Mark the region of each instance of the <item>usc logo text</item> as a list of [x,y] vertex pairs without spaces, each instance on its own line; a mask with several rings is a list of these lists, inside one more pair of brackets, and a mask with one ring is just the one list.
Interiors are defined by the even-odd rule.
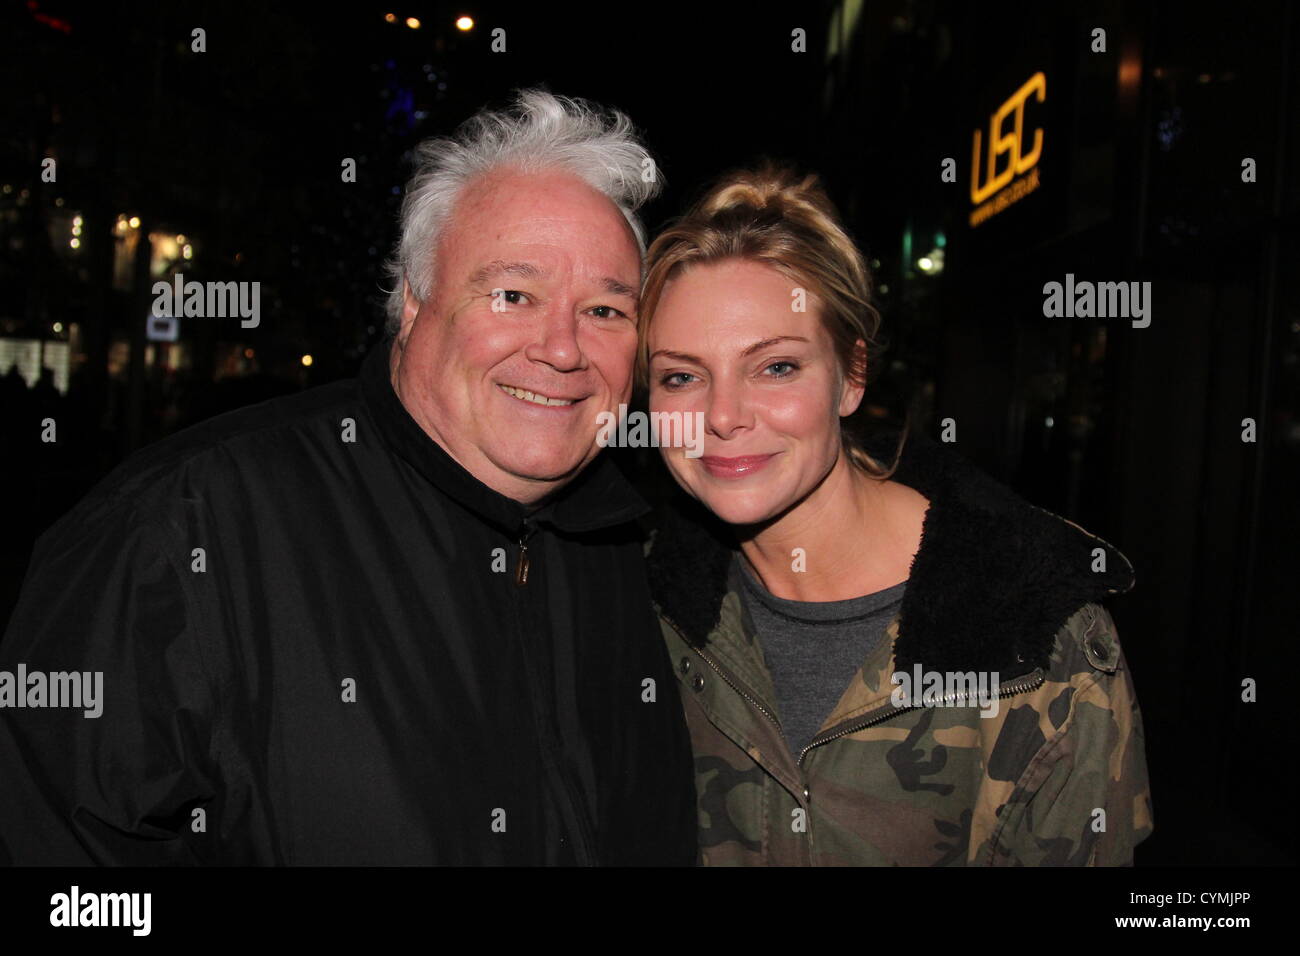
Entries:
[[[982,156],[982,132],[978,129],[974,130],[972,156],[971,199],[973,205],[978,206],[1013,180],[1032,169],[1040,159],[1043,143],[1043,129],[1034,128],[1032,149],[1025,153],[1024,116],[1026,103],[1032,95],[1040,103],[1045,102],[1046,80],[1042,71],[1036,73],[992,114],[989,125],[989,136],[986,163]],[[1005,121],[1014,113],[1014,122],[1011,129],[1004,132]],[[999,159],[1006,155],[1006,167],[998,172]],[[980,185],[982,164],[984,168],[985,183]],[[991,208],[983,218],[1001,210]],[[1022,195],[1033,189],[1017,190]],[[1036,175],[1033,187],[1037,186]]]

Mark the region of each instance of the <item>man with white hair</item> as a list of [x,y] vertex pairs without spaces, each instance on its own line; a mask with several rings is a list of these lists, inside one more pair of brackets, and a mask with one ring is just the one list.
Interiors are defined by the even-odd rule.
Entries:
[[460,864],[693,864],[696,854],[695,800],[689,743],[668,661],[650,605],[635,519],[648,510],[597,444],[597,417],[630,397],[644,237],[634,211],[656,190],[647,155],[623,114],[529,90],[507,111],[477,115],[452,137],[424,143],[404,202],[386,340],[367,359],[359,377],[215,418],[134,455],[42,537],[0,653],[0,671],[103,673],[100,716],[48,708],[24,685],[0,714],[0,863]]

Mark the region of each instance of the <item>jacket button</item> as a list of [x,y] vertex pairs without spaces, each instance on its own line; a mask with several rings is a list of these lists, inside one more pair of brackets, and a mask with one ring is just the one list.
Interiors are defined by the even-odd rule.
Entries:
[[693,683],[694,690],[698,692],[703,690],[705,682],[703,675],[697,675]]
[[1104,663],[1108,663],[1108,650],[1102,642],[1098,639],[1093,639],[1089,644],[1089,648],[1094,656],[1100,661]]
[[806,786],[803,790],[803,797],[806,802],[810,799],[810,791]]
[[689,658],[685,656],[681,658],[679,666],[680,672],[683,676],[689,673],[691,666]]

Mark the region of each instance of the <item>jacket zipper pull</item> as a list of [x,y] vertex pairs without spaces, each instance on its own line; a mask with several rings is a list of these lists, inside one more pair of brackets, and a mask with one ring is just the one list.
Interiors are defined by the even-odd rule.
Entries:
[[526,521],[521,532],[519,542],[519,552],[517,564],[515,581],[517,586],[523,586],[527,583],[530,564],[528,553],[527,539],[533,532]]

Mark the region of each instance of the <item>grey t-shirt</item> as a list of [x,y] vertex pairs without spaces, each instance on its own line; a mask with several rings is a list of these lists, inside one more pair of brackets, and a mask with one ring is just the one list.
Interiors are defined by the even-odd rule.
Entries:
[[794,757],[812,740],[845,691],[854,674],[882,638],[902,602],[907,581],[881,591],[851,599],[827,602],[803,602],[783,599],[771,594],[749,571],[744,561],[737,555],[742,581],[741,600],[752,620],[773,681],[781,727]]

